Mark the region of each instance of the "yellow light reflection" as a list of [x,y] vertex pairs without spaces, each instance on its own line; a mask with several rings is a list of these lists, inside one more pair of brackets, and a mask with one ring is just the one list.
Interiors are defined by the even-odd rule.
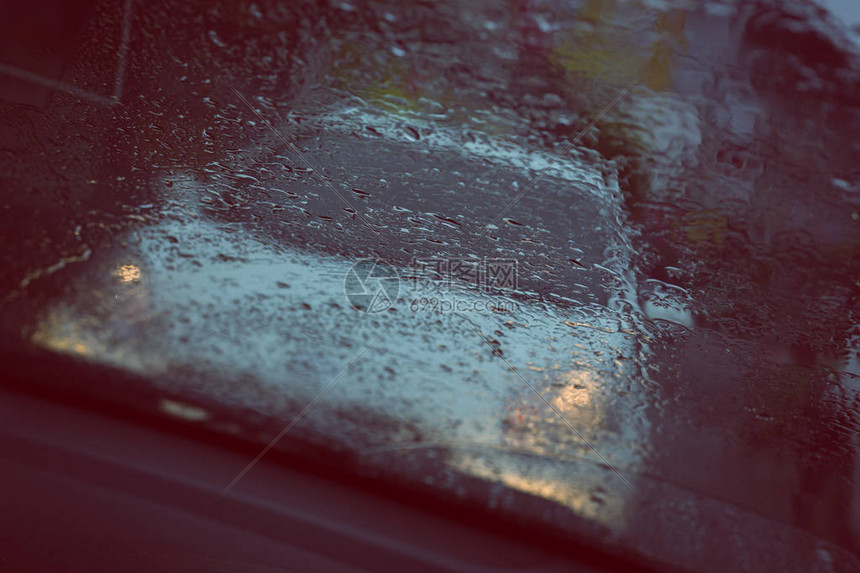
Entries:
[[[632,490],[608,470],[601,459],[596,456],[568,430],[567,423],[587,436],[598,430],[597,446],[607,453],[627,450],[622,444],[623,428],[610,427],[605,381],[598,372],[584,364],[578,364],[570,371],[553,371],[546,381],[551,390],[542,389],[541,394],[554,407],[555,413],[527,392],[505,403],[503,421],[498,439],[490,448],[472,449],[453,449],[447,462],[449,466],[461,472],[554,502],[589,520],[620,530],[626,527],[625,511],[631,498]],[[561,413],[566,424],[556,418]]]
[[31,338],[34,343],[57,352],[85,357],[91,357],[96,354],[97,346],[91,336],[88,336],[86,326],[80,321],[69,316],[65,309],[55,309],[46,319],[41,321]]
[[114,272],[114,275],[118,277],[122,283],[130,283],[139,281],[141,277],[141,269],[137,266],[132,264],[120,265]]
[[602,426],[605,420],[604,405],[601,403],[599,385],[594,372],[590,370],[574,370],[567,374],[566,383],[551,400],[552,406],[561,413],[570,424],[575,424],[579,430],[593,430]]
[[126,262],[118,262],[108,265],[99,275],[91,275],[93,281],[77,286],[76,293],[43,311],[31,337],[33,343],[56,352],[114,365],[137,372],[150,374],[161,373],[166,367],[166,361],[159,350],[150,343],[142,342],[141,334],[151,327],[154,315],[152,311],[152,297],[144,281],[141,266]]
[[593,400],[593,387],[589,382],[588,372],[572,373],[569,383],[559,392],[558,396],[553,399],[554,407],[561,409],[566,409],[590,406]]
[[568,508],[586,519],[622,530],[625,524],[624,508],[629,498],[629,492],[624,490],[624,486],[607,479],[605,471],[592,464],[587,463],[575,469],[568,464],[532,464],[517,456],[501,453],[475,455],[474,452],[454,451],[447,465],[464,473],[557,503]]
[[34,342],[52,350],[63,353],[84,356],[88,356],[93,354],[93,349],[85,343],[79,340],[75,340],[70,338],[54,338],[45,336],[41,333],[37,333],[33,338]]

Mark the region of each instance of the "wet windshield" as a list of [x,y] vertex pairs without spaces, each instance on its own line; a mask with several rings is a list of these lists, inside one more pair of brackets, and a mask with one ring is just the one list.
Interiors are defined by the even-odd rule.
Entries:
[[[857,128],[860,124],[860,14],[851,2],[616,0],[428,2],[212,2],[201,4],[162,1],[47,5],[42,11],[14,10],[0,34],[0,176],[2,180],[2,323],[4,343],[20,352],[47,352],[129,373],[132,384],[63,390],[158,398],[137,405],[282,450],[329,458],[349,472],[393,481],[654,563],[696,570],[852,570],[860,547],[860,357],[860,179]],[[254,487],[252,466],[223,479],[228,492]]]

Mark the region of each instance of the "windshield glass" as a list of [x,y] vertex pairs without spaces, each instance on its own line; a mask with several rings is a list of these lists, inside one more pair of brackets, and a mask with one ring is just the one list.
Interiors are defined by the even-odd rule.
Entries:
[[[851,2],[616,0],[428,2],[157,2],[46,3],[42,12],[15,8],[0,34],[0,177],[2,181],[2,323],[4,343],[23,352],[47,352],[129,373],[133,382],[72,389],[62,380],[43,380],[66,391],[120,396],[142,408],[282,450],[331,460],[348,472],[404,485],[654,563],[696,570],[848,570],[859,566],[860,392],[860,179],[857,128],[860,123],[860,14]],[[254,486],[251,461],[223,480],[227,493]]]

